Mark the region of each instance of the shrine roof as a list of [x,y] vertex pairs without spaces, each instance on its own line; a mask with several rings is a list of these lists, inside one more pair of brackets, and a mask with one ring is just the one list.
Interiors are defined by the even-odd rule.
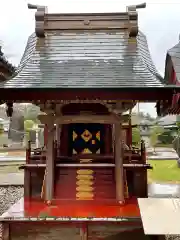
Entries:
[[149,51],[146,38],[140,31],[136,39],[129,39],[128,32],[121,30],[119,31],[100,31],[96,32],[84,31],[76,32],[49,31],[44,39],[37,38],[35,34],[32,34],[29,38],[22,60],[17,71],[17,75],[11,80],[7,81],[2,85],[0,87],[5,88],[79,88],[83,87],[92,88],[105,88],[134,87],[132,86],[139,87],[154,87],[163,86],[161,77],[158,73],[152,61]]
[[175,46],[168,50],[166,60],[165,78],[165,81],[168,82],[172,78],[171,74],[172,68],[171,68],[172,66],[174,70],[176,75],[177,80],[180,81],[180,40]]

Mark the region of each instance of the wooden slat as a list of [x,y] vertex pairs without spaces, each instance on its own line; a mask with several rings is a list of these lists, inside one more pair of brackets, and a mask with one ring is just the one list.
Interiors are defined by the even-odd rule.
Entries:
[[90,159],[99,160],[114,159],[114,156],[113,155],[109,155],[95,154],[76,154],[78,155],[74,155],[70,157],[68,156],[58,156],[58,159],[75,160],[84,159]]
[[[113,167],[116,165],[114,164],[110,164],[112,163],[107,164],[105,163],[104,165],[103,163],[101,164],[96,163],[98,164],[89,163],[85,164],[80,164],[80,163],[78,164],[56,164],[56,167]],[[45,168],[46,166],[46,164],[27,164],[23,165],[20,167],[21,169],[24,168]]]
[[38,118],[41,122],[45,124],[51,121],[54,121],[55,124],[63,124],[80,123],[93,123],[110,124],[119,122],[119,118],[116,116],[112,114],[110,115],[71,115],[57,116],[39,115]]
[[164,198],[142,198],[138,199],[138,201],[139,206],[143,225],[145,234],[152,235],[179,235],[180,233],[180,229],[179,225],[180,219],[180,199],[178,198],[174,199]]
[[[92,163],[82,164],[78,163],[76,164],[56,164],[56,167],[114,167],[115,165],[116,164],[106,163],[108,164],[104,163]],[[126,168],[146,168],[151,169],[153,168],[149,165],[151,164],[123,164],[123,167]],[[20,165],[20,169],[29,168],[45,168],[46,166],[46,164],[26,164],[21,166]]]

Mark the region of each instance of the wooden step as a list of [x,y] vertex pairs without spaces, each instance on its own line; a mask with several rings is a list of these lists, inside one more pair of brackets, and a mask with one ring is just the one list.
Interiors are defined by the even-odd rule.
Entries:
[[[115,199],[115,190],[114,177],[114,173],[113,169],[101,168],[89,168],[85,170],[80,168],[74,168],[70,169],[66,168],[63,168],[56,172],[57,179],[55,189],[55,194],[56,198],[61,199],[74,199],[78,198],[82,199],[83,198],[77,196],[84,196],[84,200],[88,195],[93,197],[91,198],[93,199]],[[78,179],[79,176],[79,181]]]

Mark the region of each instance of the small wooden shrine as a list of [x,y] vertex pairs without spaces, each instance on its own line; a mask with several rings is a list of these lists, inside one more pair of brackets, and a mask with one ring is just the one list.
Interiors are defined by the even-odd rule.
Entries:
[[17,74],[11,79],[0,84],[1,97],[7,105],[7,116],[13,116],[13,102],[30,102],[39,106],[44,113],[39,115],[39,119],[45,126],[45,146],[41,149],[31,149],[30,142],[26,154],[26,164],[21,167],[24,171],[24,197],[6,213],[1,218],[3,225],[3,235],[6,239],[45,238],[62,239],[66,238],[79,239],[110,239],[145,238],[138,203],[136,198],[147,198],[147,169],[152,168],[146,161],[146,151],[143,141],[139,149],[132,148],[132,127],[130,118],[128,125],[123,126],[123,113],[133,108],[137,102],[157,102],[158,113],[161,114],[163,104],[170,105],[174,94],[178,93],[178,87],[164,84],[164,79],[159,75],[151,59],[146,38],[138,29],[138,14],[136,9],[145,7],[145,4],[127,7],[127,11],[122,13],[64,14],[48,13],[46,7],[29,5],[30,9],[37,9],[35,16],[36,22],[35,33],[30,36]]

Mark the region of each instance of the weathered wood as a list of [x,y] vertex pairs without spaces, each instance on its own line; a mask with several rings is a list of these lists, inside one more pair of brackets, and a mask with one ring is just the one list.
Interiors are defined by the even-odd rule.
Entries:
[[83,223],[81,228],[80,226],[80,239],[83,240],[88,240],[88,227],[86,223]]
[[59,116],[43,115],[39,115],[38,118],[41,122],[45,124],[51,121],[54,121],[55,124],[63,124],[80,123],[93,123],[110,124],[117,123],[119,122],[119,118],[112,114],[110,115],[90,115],[86,114],[88,115],[69,115]]
[[[70,163],[72,164],[64,164],[60,163],[62,164],[56,164],[56,167],[86,167],[84,168],[89,167],[114,167],[115,165],[116,164],[108,163],[88,163],[84,164],[83,162],[83,164],[79,163],[74,164]],[[30,168],[42,168],[46,167],[46,164],[27,164],[23,165],[20,167],[21,169]]]
[[45,37],[45,15],[47,15],[47,8],[46,6],[42,6],[38,5],[28,4],[28,8],[31,9],[37,9],[36,13],[35,14],[36,25],[35,26],[35,30],[37,37]]
[[96,30],[100,30],[105,29],[103,30],[116,29],[128,29],[129,23],[127,19],[123,21],[121,20],[98,20],[89,20],[88,17],[86,18],[82,21],[74,19],[68,21],[59,19],[55,21],[51,20],[50,16],[48,16],[47,20],[48,20],[45,30],[67,30],[71,29],[76,30],[90,30],[94,29]]
[[140,169],[134,174],[134,178],[133,183],[134,181],[134,187],[136,194],[137,197],[139,197],[143,198],[148,197],[148,190],[147,173],[147,169],[149,168],[140,168],[142,169],[138,168]]
[[47,125],[48,127],[48,134],[47,143],[46,160],[46,172],[45,170],[46,177],[45,181],[46,185],[45,190],[45,198],[47,202],[51,202],[52,198],[53,198],[54,190],[54,123],[52,120],[51,122],[49,121]]
[[[24,174],[24,197],[26,198],[30,198],[31,194],[31,171],[30,173],[29,169],[25,169]],[[28,165],[27,163],[26,165]]]
[[[116,164],[108,163],[95,163],[79,164],[80,163],[75,164],[71,163],[72,164],[66,164],[60,163],[62,164],[56,164],[56,167],[86,167],[84,168],[89,167],[114,167],[115,165]],[[151,164],[135,164],[131,163],[133,164],[123,164],[123,167],[126,168],[142,168],[151,169],[153,168],[149,165]],[[27,164],[23,165],[19,167],[20,169],[31,168],[45,168],[46,166],[46,164]]]
[[[110,160],[114,159],[114,156],[111,154],[106,155],[100,154],[75,154],[77,155],[69,156],[58,155],[56,159],[58,160],[61,159],[73,160],[84,159],[91,159],[91,158],[95,160],[105,160],[109,159]],[[135,153],[133,153],[133,150],[129,150],[126,152],[125,150],[123,154],[123,158],[129,157],[128,158],[131,160],[141,159],[141,155],[139,154],[140,150]],[[46,157],[45,155],[41,155],[35,154],[36,155],[32,155],[30,159],[34,160],[39,159],[46,159]]]
[[45,27],[45,30],[79,30],[81,29],[86,30],[90,29],[91,30],[103,29],[107,30],[112,29],[128,29],[129,25],[129,20],[128,15],[125,11],[124,13],[101,13],[92,14],[94,13],[84,14],[81,13],[77,14],[58,14],[52,13],[54,14],[48,14],[46,18],[47,23]]
[[33,88],[25,89],[27,90],[23,92],[21,88],[14,88],[16,89],[8,88],[4,88],[0,95],[3,100],[7,98],[16,102],[20,101],[25,102],[29,101],[30,102],[35,101],[43,102],[49,99],[60,100],[76,100],[78,95],[78,99],[83,101],[87,99],[92,100],[97,100],[95,99],[104,100],[113,100],[111,99],[118,100],[126,101],[134,100],[134,101],[138,100],[144,102],[144,101],[149,102],[155,102],[158,100],[172,100],[172,95],[180,92],[180,86],[175,86],[169,85],[171,86],[155,87],[149,87],[151,88],[143,87],[133,88],[131,87],[115,89],[82,89],[75,89],[73,90],[57,88],[51,89],[51,91],[43,89],[38,90]]
[[122,131],[122,126],[121,122],[114,124],[115,144],[115,170],[116,188],[116,198],[119,202],[120,203],[124,203],[124,186],[123,169],[123,164],[122,147],[121,135]]
[[127,7],[128,14],[129,18],[129,36],[132,37],[136,37],[138,33],[138,14],[136,10],[141,8],[145,8],[146,7],[146,3],[141,3],[143,4],[136,5],[132,5]]
[[142,162],[145,163],[146,163],[146,152],[145,143],[142,139],[141,144],[141,154]]
[[2,240],[9,240],[10,238],[10,223],[5,222],[1,223],[3,224],[2,227]]
[[[72,156],[66,156],[60,155],[56,157],[56,161],[59,160],[63,159],[66,160],[72,160],[87,159],[102,160],[109,160],[107,159],[111,160],[114,159],[114,156],[110,154],[109,155],[97,154],[99,155],[95,154],[76,154]],[[40,155],[34,155],[30,158],[33,160],[40,159],[38,160],[43,159],[43,160],[46,159],[46,156]]]
[[26,151],[26,163],[29,163],[31,155],[31,143],[32,142],[28,141],[28,145]]
[[111,154],[107,155],[99,154],[76,154],[72,156],[58,156],[58,159],[63,159],[72,160],[87,159],[102,160],[106,160],[110,159],[110,160],[114,159],[114,156]]

